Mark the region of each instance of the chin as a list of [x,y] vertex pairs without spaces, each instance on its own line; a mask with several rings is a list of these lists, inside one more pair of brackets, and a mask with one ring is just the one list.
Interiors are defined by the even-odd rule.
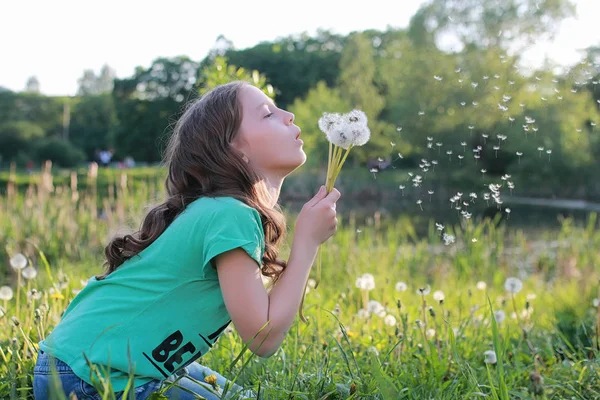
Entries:
[[287,170],[289,171],[286,175],[290,174],[306,163],[307,158],[306,154],[302,150],[301,155],[301,156],[294,160],[295,162],[291,165],[288,166]]

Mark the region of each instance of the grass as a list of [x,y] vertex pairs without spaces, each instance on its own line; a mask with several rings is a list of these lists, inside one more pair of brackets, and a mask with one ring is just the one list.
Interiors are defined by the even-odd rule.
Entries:
[[[571,219],[563,220],[561,229],[535,238],[495,221],[468,220],[454,226],[446,226],[443,232],[455,236],[456,242],[446,245],[432,220],[422,236],[416,234],[415,219],[405,217],[382,221],[376,216],[363,225],[351,214],[342,216],[337,234],[322,248],[323,277],[318,289],[307,292],[304,311],[309,323],[295,322],[279,352],[266,360],[251,355],[235,332],[226,333],[200,362],[260,394],[260,399],[534,399],[600,399],[600,371],[598,333],[600,310],[592,301],[599,297],[600,235],[595,215],[590,215],[586,224],[578,225]],[[161,185],[159,179],[116,174],[108,183],[106,193],[100,196],[92,178],[83,188],[71,180],[50,187],[51,171],[25,191],[7,189],[0,199],[1,283],[12,288],[13,297],[0,300],[0,399],[32,398],[32,374],[39,340],[45,337],[58,322],[63,311],[88,277],[101,271],[103,246],[113,231],[125,225],[137,226],[146,206],[160,199]],[[10,268],[9,259],[17,253],[23,253],[38,273],[33,279],[25,279],[25,272]],[[507,277],[520,277],[525,287],[516,293],[509,293],[504,286]],[[361,291],[354,282],[365,273],[373,274],[374,288]],[[108,381],[98,380],[106,399],[113,398]],[[486,350],[495,352],[496,363],[484,363]],[[409,288],[405,291],[395,291],[400,280]],[[289,246],[284,246],[281,256],[289,255]],[[295,216],[289,216],[291,232]]]

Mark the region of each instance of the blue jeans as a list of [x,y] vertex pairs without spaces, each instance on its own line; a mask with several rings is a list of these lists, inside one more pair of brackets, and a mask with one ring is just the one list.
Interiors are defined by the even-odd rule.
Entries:
[[[67,364],[60,360],[52,357],[40,350],[34,370],[34,377],[33,384],[34,396],[36,400],[45,400],[50,398],[50,388],[52,384],[52,373],[51,364],[54,364],[63,391],[67,396],[74,393],[79,400],[85,399],[100,400],[101,398],[93,386],[84,381],[76,375]],[[216,372],[195,362],[185,368],[186,376],[178,380],[176,384],[202,397],[197,397],[185,390],[174,386],[163,394],[169,399],[188,400],[203,398],[210,400],[222,399],[209,384],[204,382],[204,377],[211,374],[216,376],[219,387],[218,393],[222,393],[224,387],[228,380]],[[167,385],[176,378],[172,377],[166,381],[154,380],[134,389],[136,400],[148,399],[150,394]],[[229,390],[226,396],[228,398],[232,397],[242,399],[250,397],[255,398],[256,396],[251,390],[243,391],[241,386],[234,384]],[[121,399],[122,391],[116,394],[116,399]],[[202,384],[194,383],[188,376]]]

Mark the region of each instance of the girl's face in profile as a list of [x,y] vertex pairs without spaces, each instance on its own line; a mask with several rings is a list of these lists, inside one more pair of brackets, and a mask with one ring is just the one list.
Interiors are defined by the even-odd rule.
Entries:
[[260,173],[273,174],[277,176],[285,177],[300,166],[306,161],[306,155],[302,148],[303,142],[298,138],[300,134],[300,128],[294,124],[294,114],[276,107],[271,99],[255,86],[245,85],[240,91],[238,98],[241,104],[242,112],[242,121],[237,136],[234,140],[236,148],[244,153],[249,160],[249,165],[256,171]]

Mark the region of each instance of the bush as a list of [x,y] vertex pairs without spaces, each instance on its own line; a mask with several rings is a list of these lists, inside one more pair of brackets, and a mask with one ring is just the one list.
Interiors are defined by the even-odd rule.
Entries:
[[36,150],[36,158],[41,161],[50,160],[58,166],[68,168],[76,166],[85,160],[85,155],[82,150],[78,149],[68,142],[57,138],[48,138],[39,143]]

